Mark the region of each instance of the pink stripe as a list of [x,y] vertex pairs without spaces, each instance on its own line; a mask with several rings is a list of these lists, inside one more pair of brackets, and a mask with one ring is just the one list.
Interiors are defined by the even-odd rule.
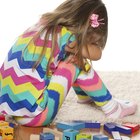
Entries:
[[72,74],[71,73],[68,69],[64,68],[58,68],[56,72],[55,71],[54,75],[58,75],[64,77],[68,80],[68,88],[69,90],[72,84]]
[[97,84],[99,80],[99,75],[98,77],[97,73],[94,72],[94,77],[91,79],[84,79],[86,80],[77,79],[77,83],[80,85],[86,86],[89,85],[87,86]]
[[4,71],[3,67],[2,66],[1,71],[2,77],[3,79],[9,76],[11,76],[12,79],[15,84],[18,85],[30,82],[34,86],[39,90],[44,89],[45,84],[44,80],[43,82],[41,82],[38,80],[28,75],[23,76],[19,77],[18,77],[13,68],[8,69]]
[[80,85],[81,88],[87,91],[94,91],[98,90],[102,88],[102,80],[100,78],[97,84],[89,85],[91,86],[87,85],[86,86]]

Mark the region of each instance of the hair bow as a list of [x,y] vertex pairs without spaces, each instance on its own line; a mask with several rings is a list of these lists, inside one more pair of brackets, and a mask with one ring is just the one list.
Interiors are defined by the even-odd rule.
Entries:
[[106,24],[101,21],[105,20],[102,18],[103,19],[99,19],[98,20],[99,16],[98,14],[92,14],[90,18],[91,24],[91,25],[93,28],[97,28],[100,24]]

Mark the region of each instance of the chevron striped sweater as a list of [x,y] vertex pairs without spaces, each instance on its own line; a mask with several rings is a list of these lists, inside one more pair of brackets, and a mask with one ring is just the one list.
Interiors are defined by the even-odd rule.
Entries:
[[[39,30],[39,27],[36,25],[27,30],[23,34],[19,36],[14,44],[11,48],[3,64],[0,69],[0,112],[4,114],[8,114],[14,116],[19,116],[32,117],[36,116],[42,112],[45,108],[46,107],[47,99],[44,95],[43,97],[44,92],[43,92],[45,88],[46,88],[50,81],[50,76],[46,76],[46,67],[48,63],[49,57],[50,59],[51,45],[51,34],[47,45],[44,47],[47,47],[46,52],[41,62],[35,70],[36,71],[32,71],[32,67],[34,63],[38,58],[43,48],[43,47],[45,32],[40,35],[38,39],[34,42],[32,41],[31,43],[30,40],[32,39],[34,34]],[[50,66],[50,70],[52,73],[56,69],[58,64],[61,60],[65,58],[65,53],[64,48],[71,34],[65,27],[62,27],[59,32],[58,34],[58,38],[54,55],[52,60],[53,60]],[[70,39],[70,41],[74,41],[75,39],[73,35]],[[30,41],[30,43],[30,44],[25,50],[25,48]],[[24,49],[24,54],[23,52]]]

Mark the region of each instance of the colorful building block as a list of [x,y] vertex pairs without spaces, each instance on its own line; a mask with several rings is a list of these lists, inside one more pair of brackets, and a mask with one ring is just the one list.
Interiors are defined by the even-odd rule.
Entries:
[[0,133],[2,137],[2,139],[9,140],[13,140],[14,134],[14,129],[12,127],[8,126],[0,126]]
[[0,126],[9,126],[9,123],[5,121],[0,121]]
[[86,139],[91,140],[91,135],[89,134],[80,133],[76,135],[76,140]]
[[110,134],[111,134],[112,131],[115,131],[116,123],[105,123],[104,126],[104,130]]
[[76,135],[79,134],[79,131],[71,129],[66,129],[68,130],[64,130],[63,133],[63,140],[75,140]]
[[47,132],[45,133],[40,133],[40,140],[55,140],[55,138],[54,134]]
[[130,140],[132,139],[127,136],[121,136],[122,139],[120,140]]
[[116,124],[115,129],[115,131],[119,131],[120,133],[128,135],[132,134],[132,132],[131,128],[126,127],[118,124]]
[[49,132],[53,134],[57,137],[62,138],[63,135],[62,132],[52,129],[48,128],[43,128],[43,133],[48,132]]
[[0,114],[0,120],[6,121],[5,120],[5,116],[2,114]]
[[30,136],[30,140],[39,140],[40,139],[40,135],[35,134],[31,134]]
[[109,140],[108,136],[100,134],[99,135],[95,135],[93,136],[93,140]]
[[83,123],[69,122],[61,122],[56,124],[58,125],[56,127],[59,129],[63,130],[70,129],[79,130],[85,128],[85,124]]
[[96,121],[79,121],[76,120],[72,122],[80,123],[84,123],[85,124],[85,128],[91,128],[96,129],[100,129],[100,125],[101,127],[100,122]]
[[116,140],[121,140],[121,137],[119,132],[117,131],[112,131],[112,137]]
[[126,123],[124,123],[123,126],[130,128],[131,128],[132,132],[132,133],[138,131],[140,127],[139,126],[138,124]]

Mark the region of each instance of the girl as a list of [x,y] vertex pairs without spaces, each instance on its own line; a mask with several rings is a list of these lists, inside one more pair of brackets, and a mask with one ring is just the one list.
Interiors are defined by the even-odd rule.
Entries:
[[37,24],[28,29],[21,35],[18,38],[10,50],[7,57],[0,70],[0,112],[6,115],[11,115],[20,124],[28,126],[43,126],[52,122],[63,102],[70,88],[73,87],[80,103],[84,103],[93,100],[97,106],[101,107],[101,110],[105,113],[106,117],[116,119],[124,117],[135,113],[136,109],[136,104],[127,101],[127,102],[114,99],[98,75],[92,67],[90,62],[91,60],[95,61],[100,59],[107,40],[108,21],[106,8],[101,0],[67,0],[56,8],[53,12],[44,14]]

